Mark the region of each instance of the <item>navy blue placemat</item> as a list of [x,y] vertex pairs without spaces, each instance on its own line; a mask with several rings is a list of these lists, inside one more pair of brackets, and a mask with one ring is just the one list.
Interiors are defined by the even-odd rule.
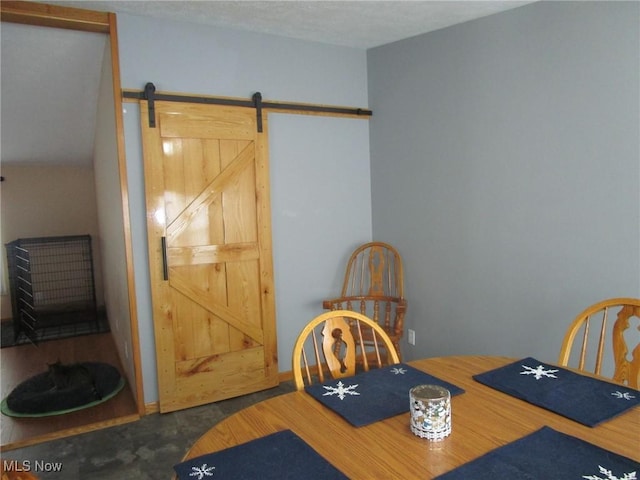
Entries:
[[554,430],[548,427],[543,428],[527,436],[492,451],[481,457],[436,478],[436,480],[574,480],[633,480],[640,471],[640,463],[628,458],[606,450],[577,438]]
[[409,392],[414,386],[424,384],[435,384],[448,389],[452,396],[465,392],[460,388],[403,363],[372,370],[339,380],[332,380],[324,383],[305,387],[306,392],[325,405],[340,415],[353,425],[359,427],[409,411]]
[[473,376],[476,381],[533,404],[544,408],[591,427],[616,416],[640,404],[640,391],[576,373],[566,369],[550,365],[529,357],[499,368]]
[[258,439],[217,452],[204,455],[175,465],[174,469],[180,480],[201,480],[205,479],[220,480],[265,480],[302,479],[327,480],[336,479],[343,480],[348,478],[321,456],[299,437],[290,430],[284,430]]

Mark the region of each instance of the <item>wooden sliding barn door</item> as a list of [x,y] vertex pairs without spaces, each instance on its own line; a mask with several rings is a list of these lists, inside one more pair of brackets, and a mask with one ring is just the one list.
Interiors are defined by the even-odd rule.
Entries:
[[155,127],[149,127],[148,104],[142,100],[140,104],[144,155],[149,255],[158,374],[160,412],[166,412],[237,396],[272,387],[278,384],[274,289],[271,236],[266,117],[260,134],[256,130],[256,111],[248,108],[161,101],[155,101]]

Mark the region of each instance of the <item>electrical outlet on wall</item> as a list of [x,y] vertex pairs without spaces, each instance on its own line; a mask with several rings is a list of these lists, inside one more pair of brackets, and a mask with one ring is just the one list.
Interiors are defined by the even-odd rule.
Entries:
[[408,331],[407,340],[410,345],[415,345],[415,331],[411,329],[408,329]]

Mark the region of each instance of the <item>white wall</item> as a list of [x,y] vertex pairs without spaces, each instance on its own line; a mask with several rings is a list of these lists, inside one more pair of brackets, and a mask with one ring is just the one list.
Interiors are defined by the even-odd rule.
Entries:
[[[10,163],[2,165],[2,175],[6,178],[2,185],[2,194],[0,214],[1,220],[2,264],[5,270],[1,273],[6,276],[6,255],[5,244],[19,238],[78,235],[91,234],[94,265],[94,279],[98,306],[104,305],[100,243],[98,234],[97,211],[94,186],[94,171],[92,166],[49,165],[31,164],[18,165]],[[7,289],[7,294],[1,296],[0,316],[4,319],[11,318],[11,299]]]
[[[338,293],[345,261],[355,245],[371,240],[371,195],[370,186],[368,120],[295,115],[271,114],[269,120],[272,216],[279,358],[281,371],[289,371],[294,338],[305,323],[322,311],[322,300]],[[250,98],[255,91],[261,91],[264,100],[313,103],[367,107],[366,53],[362,50],[329,46],[266,35],[118,14],[118,29],[122,88],[142,90],[147,82],[153,82],[158,91]],[[157,400],[157,388],[147,253],[144,181],[137,105],[126,102],[124,118],[134,262],[144,381],[145,402]]]
[[529,355],[555,362],[566,326],[586,306],[612,296],[640,296],[640,124],[640,18],[638,2],[540,2],[368,51],[370,108],[375,112],[371,124],[373,234],[397,245],[406,261],[407,326],[416,330],[417,346],[404,348],[408,358],[454,354],[500,354],[519,357]]
[[[131,385],[135,382],[134,363],[132,353],[131,322],[128,289],[123,217],[122,197],[116,138],[113,85],[112,76],[111,42],[105,42],[98,102],[94,148],[95,194],[97,206],[98,231],[102,257],[105,305],[112,334],[126,375]],[[132,388],[133,394],[136,395],[136,389]]]

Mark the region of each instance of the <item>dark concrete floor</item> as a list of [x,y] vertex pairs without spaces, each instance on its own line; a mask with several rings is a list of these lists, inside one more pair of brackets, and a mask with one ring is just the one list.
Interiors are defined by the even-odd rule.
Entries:
[[104,480],[170,480],[174,474],[173,465],[180,462],[183,456],[192,444],[212,426],[231,414],[262,400],[295,390],[292,382],[284,382],[279,387],[249,395],[172,413],[147,415],[136,422],[84,434],[2,453],[2,461],[14,460],[29,461],[32,467],[48,464],[54,469],[56,464],[61,465],[61,471],[54,472],[37,471],[40,480],[72,480],[81,479]]

